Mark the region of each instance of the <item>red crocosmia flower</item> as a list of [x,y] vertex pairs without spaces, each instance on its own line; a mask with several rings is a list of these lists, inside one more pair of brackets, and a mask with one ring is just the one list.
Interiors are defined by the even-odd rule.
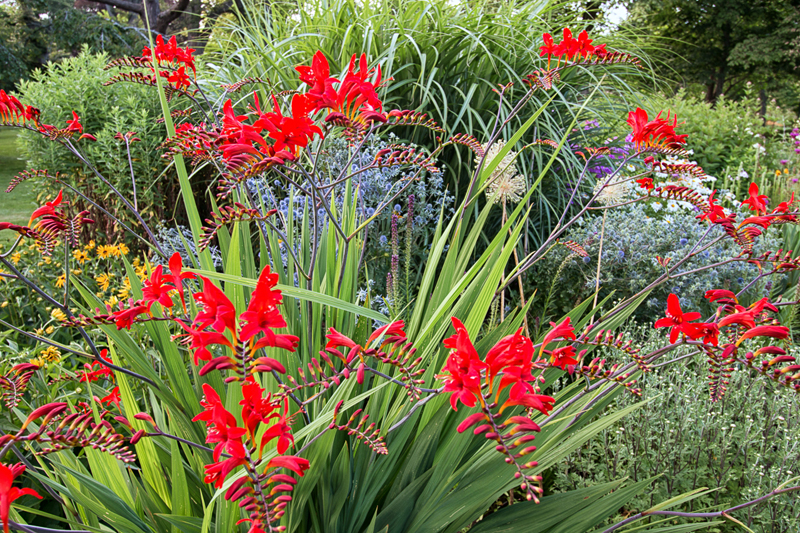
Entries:
[[642,188],[648,190],[652,190],[654,187],[654,183],[653,178],[649,177],[646,177],[635,180],[638,185]]
[[695,332],[688,323],[701,317],[701,313],[695,312],[684,313],[681,308],[679,298],[674,294],[669,294],[667,301],[667,307],[666,318],[662,318],[656,321],[654,328],[671,327],[670,336],[670,343],[675,343],[680,333],[689,334]]
[[459,400],[468,407],[474,407],[479,397],[483,403],[483,398],[480,391],[481,387],[481,378],[480,371],[486,367],[485,363],[481,361],[473,345],[463,324],[457,318],[451,317],[456,334],[444,340],[444,346],[452,350],[440,375],[436,377],[443,380],[445,385],[443,391],[451,393],[450,402],[453,409],[457,411],[457,404]]
[[713,197],[717,191],[714,189],[708,199],[708,207],[704,209],[702,213],[695,218],[702,220],[708,220],[713,223],[717,222],[718,219],[722,219],[726,217],[724,209],[716,202],[719,201]]
[[242,385],[243,400],[239,402],[242,407],[242,419],[249,438],[254,441],[257,428],[260,423],[268,423],[271,419],[280,416],[275,412],[275,406],[271,399],[271,395],[264,396],[264,391],[260,385],[256,382],[252,376],[248,376],[246,384]]
[[142,288],[143,298],[145,302],[157,302],[165,307],[173,307],[173,302],[168,293],[176,287],[166,282],[168,278],[163,275],[163,265],[158,265],[153,271],[149,279],[145,280]]
[[0,90],[0,117],[6,122],[17,121],[21,118],[30,120],[33,118],[28,116],[27,110],[15,96],[7,94],[4,90]]
[[457,428],[457,432],[462,433],[466,430],[480,422],[484,421],[488,421],[487,415],[483,412],[480,412],[469,415]]
[[310,468],[309,460],[291,455],[289,456],[279,456],[274,458],[268,463],[267,468],[285,468],[293,471],[301,477],[304,477],[304,472]]
[[601,58],[605,58],[608,54],[609,53],[606,49],[606,44],[605,43],[598,45],[595,47],[594,54],[595,55]]
[[569,60],[578,53],[579,47],[578,40],[573,38],[571,30],[568,28],[563,28],[563,40],[556,48],[555,54],[559,57],[564,56]]
[[216,345],[223,345],[228,347],[233,350],[231,343],[224,334],[213,331],[202,331],[187,325],[182,320],[177,320],[178,324],[186,331],[186,335],[190,340],[189,348],[193,350],[194,364],[198,365],[200,360],[209,361],[212,359],[212,355],[207,346]]
[[249,340],[259,333],[271,333],[273,329],[282,328],[287,326],[284,318],[280,313],[277,307],[282,301],[282,294],[280,290],[273,290],[277,284],[279,277],[277,273],[272,273],[270,267],[266,266],[261,272],[255,289],[252,294],[247,310],[240,315],[240,319],[245,323],[241,328],[240,337],[243,341]]
[[[210,444],[216,443],[213,456],[213,461],[218,461],[223,451],[234,457],[245,457],[245,450],[241,439],[246,433],[246,429],[237,426],[236,418],[223,407],[217,395],[216,401],[209,402],[212,406],[204,411],[192,419],[194,421],[205,420],[207,425],[207,435],[206,442]],[[206,383],[203,390],[206,391]]]
[[544,395],[529,393],[524,394],[512,395],[501,408],[501,412],[504,407],[509,406],[518,405],[534,409],[540,411],[543,415],[548,415],[553,408],[555,400],[552,397]]
[[140,301],[136,303],[127,309],[121,309],[112,313],[111,316],[115,322],[117,329],[120,330],[124,328],[129,330],[137,317],[143,314],[149,314],[149,304],[145,304]]
[[789,328],[782,326],[774,326],[766,325],[764,326],[757,326],[750,329],[742,335],[736,344],[737,346],[747,339],[755,337],[769,337],[779,339],[786,339],[789,335]]
[[291,105],[292,115],[287,117],[283,115],[276,99],[273,95],[273,111],[269,113],[260,113],[260,117],[252,126],[258,130],[268,130],[270,138],[275,140],[273,150],[277,152],[284,150],[296,156],[300,148],[305,148],[315,135],[322,136],[322,131],[308,115],[313,109],[313,100],[305,94],[297,94],[293,96]]
[[119,412],[121,406],[119,405],[121,400],[120,391],[118,386],[111,391],[111,393],[101,399],[100,398],[100,403],[107,406],[113,403],[116,407]]
[[0,521],[2,521],[4,533],[9,533],[9,516],[11,503],[23,496],[29,495],[42,500],[42,498],[35,490],[28,488],[19,488],[13,487],[14,480],[24,472],[26,468],[24,464],[18,464],[8,467],[0,463]]
[[752,225],[756,225],[760,226],[765,229],[767,229],[775,219],[774,217],[764,216],[756,216],[754,217],[749,217],[745,219],[741,222],[740,226]]
[[[252,350],[257,350],[266,347],[277,347],[292,352],[294,352],[299,343],[299,337],[288,334],[275,334],[270,330],[266,330],[263,337],[256,342]],[[283,368],[275,359],[270,360],[279,372],[284,373],[286,370],[279,370]]]
[[236,314],[235,307],[222,290],[217,287],[212,281],[203,276],[199,276],[203,282],[203,291],[193,295],[196,301],[202,304],[203,310],[196,315],[194,325],[200,329],[210,326],[218,332],[223,332],[226,328],[236,335]]
[[719,327],[722,327],[733,324],[737,324],[749,328],[755,327],[755,313],[751,310],[746,310],[740,306],[736,306],[737,312],[723,317],[719,322]]
[[792,207],[794,203],[794,192],[792,192],[791,196],[789,201],[779,203],[776,207],[772,212],[773,214],[780,213],[787,213]]
[[585,58],[594,54],[595,50],[595,46],[591,46],[592,40],[588,38],[588,33],[584,30],[579,33],[578,39],[578,53]]
[[566,346],[553,350],[551,353],[550,361],[553,366],[566,370],[567,366],[569,366],[577,364],[576,355],[573,346]]
[[273,439],[277,439],[276,449],[279,454],[283,455],[290,445],[294,445],[294,438],[291,432],[291,427],[288,416],[288,399],[284,398],[283,412],[280,414],[274,414],[273,416],[277,417],[277,421],[268,428],[262,437],[259,450],[259,455],[267,443]]
[[61,204],[63,200],[63,190],[60,190],[56,198],[52,201],[44,203],[46,204],[38,208],[32,213],[28,226],[31,226],[34,221],[39,218],[44,216],[57,214],[55,208]]
[[760,213],[766,212],[766,207],[768,199],[767,195],[759,195],[759,186],[755,183],[751,183],[748,190],[749,198],[742,202],[742,206],[748,205],[751,211],[762,212]]
[[191,80],[189,76],[185,73],[185,67],[181,66],[176,71],[172,71],[169,75],[167,79],[170,84],[174,84],[174,86],[178,91],[184,86],[188,88],[191,84]]
[[367,341],[367,345],[382,337],[401,337],[405,339],[406,335],[403,329],[404,327],[404,321],[400,320],[382,326],[375,330],[370,336]]
[[556,53],[557,46],[554,43],[552,36],[548,33],[543,33],[544,46],[540,46],[540,56],[547,56],[549,60],[550,57]]
[[719,326],[714,323],[694,323],[687,325],[687,336],[694,340],[702,339],[704,343],[718,346]]
[[328,341],[325,347],[328,350],[334,350],[340,347],[355,348],[362,348],[351,339],[335,330],[332,326],[326,336]]
[[220,462],[216,462],[205,466],[205,473],[204,482],[208,484],[213,483],[214,487],[218,489],[222,487],[226,477],[239,466],[247,464],[247,461],[243,453],[241,456],[234,455],[226,460]]
[[334,83],[339,83],[339,80],[330,76],[330,69],[328,61],[321,51],[317,51],[313,57],[311,66],[297,66],[296,69],[298,71],[300,80],[312,87],[307,94],[311,97],[316,110],[326,107],[332,107],[335,103],[337,96],[336,90],[332,87]]
[[646,111],[638,107],[635,111],[629,112],[627,122],[632,127],[632,139],[637,149],[654,146],[669,148],[677,148],[686,143],[686,139],[687,135],[677,135],[674,128],[678,126],[676,114],[670,122],[670,113],[668,113],[666,118],[661,118],[661,111],[654,120],[648,122],[648,115]]
[[70,132],[83,133],[83,127],[80,122],[80,118],[75,111],[72,110],[73,120],[67,120],[67,126],[66,131]]
[[[511,366],[516,366],[522,369],[526,368],[530,371],[534,352],[533,345],[530,339],[522,335],[522,329],[520,328],[512,335],[506,336],[499,341],[489,351],[486,356],[485,360],[488,370],[488,377],[490,386],[492,386],[494,378],[505,368]],[[501,389],[504,388],[501,384]]]
[[710,290],[706,291],[705,296],[710,302],[714,302],[719,300],[722,303],[738,303],[738,300],[733,292],[729,290],[718,289],[714,290]]
[[540,354],[544,352],[545,347],[553,340],[561,338],[571,340],[575,340],[576,338],[573,327],[571,325],[571,321],[570,317],[566,317],[561,323],[557,325],[553,322],[549,322],[552,329],[544,336],[540,350]]
[[196,278],[195,274],[188,272],[183,272],[183,266],[182,259],[179,253],[175,252],[169,259],[169,268],[170,272],[168,277],[179,294],[184,312],[186,311],[186,307],[185,303],[184,294],[183,280],[194,279]]

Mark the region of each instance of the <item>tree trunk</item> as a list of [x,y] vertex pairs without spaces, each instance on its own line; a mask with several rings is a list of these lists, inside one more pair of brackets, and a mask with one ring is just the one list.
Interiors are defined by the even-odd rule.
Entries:
[[761,117],[763,124],[766,125],[767,98],[766,90],[762,88],[759,93],[760,107],[759,113]]

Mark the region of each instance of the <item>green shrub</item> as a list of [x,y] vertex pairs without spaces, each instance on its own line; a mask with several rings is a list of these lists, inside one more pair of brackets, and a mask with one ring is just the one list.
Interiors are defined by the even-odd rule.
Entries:
[[[108,54],[90,54],[85,46],[81,54],[58,63],[50,63],[45,70],[35,70],[31,79],[20,84],[19,96],[42,109],[42,122],[62,127],[73,109],[77,112],[86,131],[98,139],[95,143],[83,139],[78,146],[88,161],[92,161],[103,176],[132,203],[137,205],[142,216],[151,225],[170,217],[175,204],[176,184],[157,148],[164,134],[164,126],[156,122],[160,115],[157,94],[147,87],[126,83],[102,86],[112,75],[103,69],[109,61]],[[69,185],[80,190],[125,223],[136,225],[134,216],[85,165],[61,146],[35,133],[25,132],[20,137],[20,146],[30,168],[50,170],[53,175],[57,170]],[[97,223],[92,231],[105,235],[105,240],[113,241],[123,233],[112,221],[89,206],[79,206],[91,210]],[[125,143],[114,138],[115,134],[133,131],[141,141],[131,142],[131,157],[136,178],[136,194],[135,198]],[[43,195],[54,195],[63,185],[47,181],[36,185]]]
[[[708,395],[708,385],[701,370],[691,365],[668,365],[642,377],[643,399],[648,401],[635,418],[618,423],[604,431],[556,469],[554,485],[557,490],[574,490],[627,476],[636,481],[661,475],[653,483],[650,491],[639,496],[625,508],[631,514],[647,509],[676,495],[705,487],[713,490],[694,501],[688,511],[696,512],[703,509],[752,500],[772,490],[797,474],[797,464],[800,459],[800,411],[797,397],[784,394],[767,380],[754,380],[744,372],[735,372],[725,397],[717,404],[697,400]],[[800,530],[800,499],[784,496],[736,513],[735,517],[757,533],[788,533]],[[630,395],[620,395],[616,407],[624,407],[640,401]],[[718,530],[733,533],[743,529],[730,522]],[[608,521],[613,524],[622,517]]]

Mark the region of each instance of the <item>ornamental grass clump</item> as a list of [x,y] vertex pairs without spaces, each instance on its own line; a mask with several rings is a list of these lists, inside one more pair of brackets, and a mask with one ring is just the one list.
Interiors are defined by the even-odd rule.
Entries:
[[[629,116],[635,148],[587,199],[577,194],[579,182],[555,229],[532,254],[519,255],[523,221],[531,212],[529,200],[554,163],[574,124],[558,140],[525,138],[536,120],[531,120],[489,158],[502,130],[537,92],[550,93],[572,69],[612,69],[639,61],[565,29],[560,43],[545,35],[540,69],[525,74],[527,91],[503,114],[512,84],[502,86],[493,135],[483,143],[468,134],[449,134],[422,112],[384,108],[382,67],[357,54],[338,75],[321,52],[296,69],[300,81],[278,89],[253,78],[223,88],[233,93],[255,83],[252,95],[214,105],[205,100],[191,49],[160,38],[139,56],[112,61],[110,83],[139,83],[158,93],[165,123],[164,157],[173,161],[193,244],[168,254],[134,203],[110,186],[137,224],[131,228],[108,211],[100,211],[150,251],[141,276],[122,255],[131,294],[113,305],[99,299],[71,269],[83,227],[96,222],[74,204],[87,196],[78,188],[69,188],[34,211],[27,226],[0,221],[0,230],[16,233],[15,246],[0,254],[4,283],[24,285],[52,306],[59,327],[76,333],[69,345],[0,320],[17,339],[57,347],[62,363],[48,367],[35,362],[6,365],[0,378],[5,407],[0,457],[15,456],[0,484],[0,515],[6,528],[28,529],[18,497],[34,494],[13,484],[29,468],[62,514],[47,514],[74,530],[263,532],[280,531],[495,531],[511,523],[522,531],[546,526],[577,533],[597,527],[651,482],[615,480],[595,489],[554,496],[544,474],[571,452],[642,405],[608,411],[615,394],[641,395],[638,377],[658,364],[682,364],[695,355],[707,371],[709,402],[724,398],[733,372],[748,369],[789,392],[800,390],[800,367],[786,351],[790,329],[779,322],[781,308],[798,304],[715,287],[704,294],[716,311],[706,318],[671,294],[655,327],[665,332],[658,347],[642,346],[618,330],[655,287],[668,283],[685,261],[727,239],[737,246],[730,260],[760,265],[757,280],[798,269],[800,260],[782,249],[755,254],[755,244],[771,226],[797,223],[794,198],[770,204],[754,185],[744,203],[753,212],[744,219],[689,187],[658,182],[656,172],[705,174],[697,165],[664,163],[662,156],[685,155],[677,117],[635,110]],[[491,310],[532,266],[556,246],[587,256],[581,244],[560,238],[592,208],[630,160],[641,160],[642,172],[626,179],[643,190],[634,202],[675,199],[693,204],[706,233],[685,255],[655,259],[662,269],[647,286],[615,305],[587,299],[537,332],[527,321],[528,302],[508,311],[497,324],[489,320]],[[414,193],[390,217],[392,240],[385,313],[359,304],[359,286],[371,278],[364,259],[374,222],[425,176],[440,174],[437,157],[457,144],[471,148],[479,162],[452,216],[443,205],[414,289],[400,293],[400,233],[413,234]],[[487,195],[493,174],[524,137],[527,147],[551,154],[538,176],[526,176],[527,188],[513,205],[503,204],[502,227],[491,229],[485,224],[495,206]],[[80,147],[94,139],[74,112],[64,125],[45,124],[36,108],[0,90],[0,124],[39,133],[84,160]],[[10,257],[25,240],[64,263],[63,290],[46,289]],[[368,216],[356,192],[361,173],[400,167],[391,196]],[[670,510],[670,505],[638,510],[605,531],[663,514],[716,523],[762,500],[702,513]],[[215,168],[214,210],[202,223],[185,163]],[[359,157],[370,138],[392,129],[424,128],[437,134],[432,146],[415,146],[398,139],[366,158]],[[251,184],[262,179],[289,192],[286,207],[267,205]],[[348,161],[334,173],[324,164],[331,139],[347,144]],[[584,148],[587,168],[610,151],[602,146]],[[800,489],[787,484],[765,494],[764,499]],[[222,268],[215,268],[210,246],[219,246]],[[608,193],[602,209],[618,208]],[[505,498],[517,503],[498,509],[495,503]],[[292,194],[306,197],[295,210]],[[673,504],[692,501],[690,493]]]

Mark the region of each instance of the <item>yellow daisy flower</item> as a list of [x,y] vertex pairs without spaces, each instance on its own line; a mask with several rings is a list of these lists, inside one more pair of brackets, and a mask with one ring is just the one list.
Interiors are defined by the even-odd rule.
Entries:
[[111,275],[105,273],[98,275],[95,279],[102,291],[105,291],[109,289]]
[[61,360],[61,354],[57,347],[50,346],[40,353],[40,357],[45,361],[49,363],[56,363]]
[[119,302],[119,299],[114,295],[112,295],[109,299],[105,301],[105,304],[112,307],[116,306]]
[[88,253],[86,251],[80,250],[74,250],[72,253],[73,258],[81,265],[83,265],[85,261],[87,261],[89,257]]
[[57,278],[55,283],[56,287],[61,288],[65,285],[66,281],[66,276],[67,275],[63,274]]
[[106,259],[112,255],[113,251],[113,246],[102,245],[97,247],[97,256],[101,259]]
[[55,308],[50,313],[51,317],[57,321],[61,322],[66,320],[67,318],[66,314],[62,311],[59,309]]
[[53,333],[55,328],[51,325],[44,329],[46,334],[51,334]]
[[120,243],[116,246],[120,254],[124,256],[128,254],[130,250],[129,249],[126,245],[125,243]]
[[84,246],[84,249],[88,251],[94,249],[96,245],[95,240],[90,240],[89,243]]
[[12,254],[10,258],[14,265],[18,264],[18,263],[21,259],[21,254],[20,252],[16,252]]

